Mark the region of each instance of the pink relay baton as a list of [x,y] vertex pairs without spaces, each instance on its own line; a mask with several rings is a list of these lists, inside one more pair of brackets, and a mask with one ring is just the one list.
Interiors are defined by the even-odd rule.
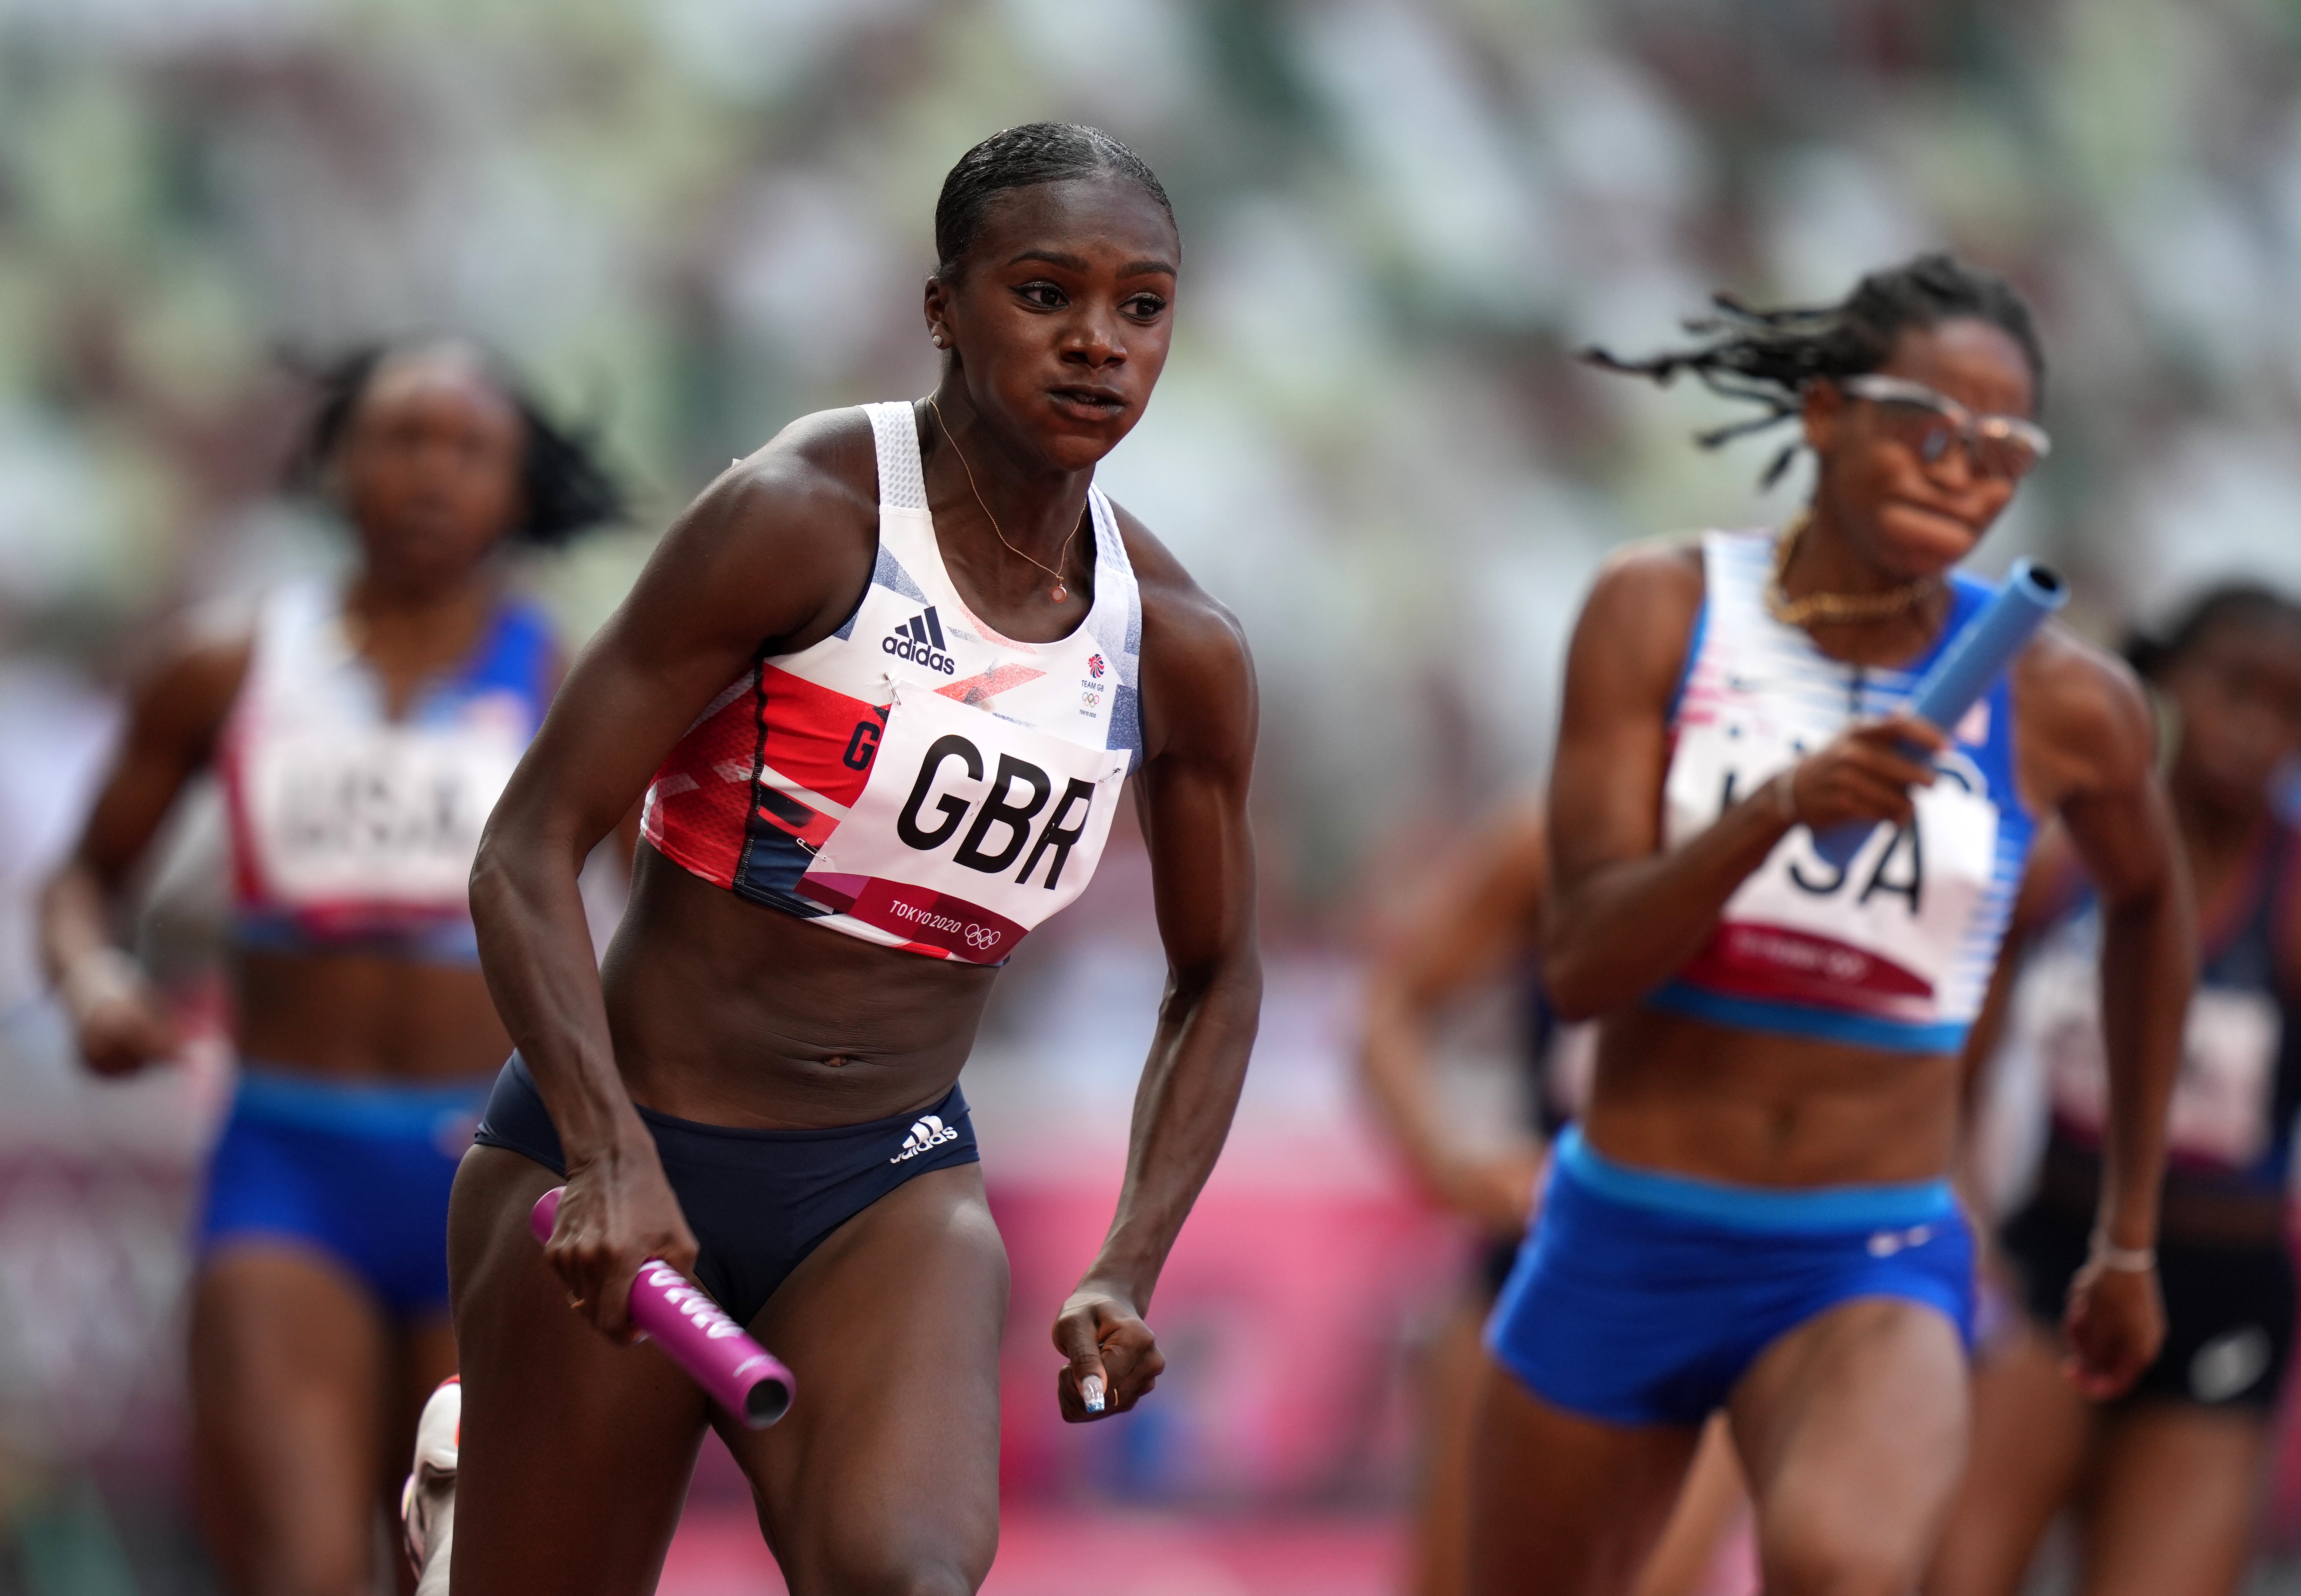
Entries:
[[[796,1385],[791,1373],[685,1276],[661,1260],[650,1258],[642,1265],[631,1288],[629,1316],[639,1329],[701,1386],[706,1393],[755,1430],[773,1425],[789,1409]],[[531,1227],[540,1243],[549,1241],[564,1187],[544,1192],[531,1211]]]

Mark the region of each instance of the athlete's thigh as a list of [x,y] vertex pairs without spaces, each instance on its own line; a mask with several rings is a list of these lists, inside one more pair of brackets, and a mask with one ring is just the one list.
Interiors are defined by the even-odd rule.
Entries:
[[845,1223],[786,1280],[753,1323],[756,1334],[792,1368],[798,1392],[791,1413],[773,1429],[755,1433],[720,1428],[753,1481],[764,1529],[796,1596],[853,1591],[973,1591],[986,1575],[998,1542],[999,1352],[1009,1295],[1007,1258],[983,1196],[979,1164],[917,1175]]
[[230,1586],[246,1592],[280,1590],[364,1596],[368,1587],[389,1358],[388,1332],[370,1296],[329,1256],[290,1241],[252,1238],[224,1243],[202,1269],[193,1294],[190,1362],[198,1484],[204,1518]]
[[1768,1596],[1804,1596],[1804,1592],[1907,1592],[1921,1575],[1962,1466],[1968,1431],[1967,1371],[1958,1332],[1939,1312],[1901,1299],[1867,1298],[1841,1304],[1775,1341],[1737,1383],[1728,1406],[1756,1509],[1760,1553]]
[[1980,1363],[1972,1375],[1972,1436],[1969,1456],[1924,1586],[1929,1596],[2012,1596],[2021,1589],[2037,1548],[2049,1525],[2076,1492],[2094,1423],[2093,1407],[2061,1372],[2059,1345],[2048,1333],[2026,1320]]
[[652,1347],[616,1348],[569,1309],[565,1287],[548,1267],[527,1225],[531,1203],[559,1177],[508,1149],[481,1147],[467,1153],[456,1179],[449,1218],[448,1251],[463,1392],[452,1583],[457,1596],[517,1596],[543,1590],[612,1596],[652,1591],[677,1519],[704,1426],[704,1400],[696,1386]]
[[1728,1540],[1747,1511],[1748,1498],[1728,1425],[1720,1413],[1703,1426],[1695,1455],[1664,1526],[1644,1565],[1636,1585],[1636,1596],[1690,1596],[1713,1587]]
[[1489,1358],[1472,1438],[1468,1591],[1471,1596],[1618,1596],[1629,1589],[1671,1510],[1701,1432],[1687,1426],[1625,1427],[1589,1419],[1549,1404]]
[[2267,1448],[2267,1425],[2261,1415],[2248,1409],[2150,1401],[2104,1417],[2085,1532],[2085,1596],[2224,1596],[2238,1589],[2247,1565]]

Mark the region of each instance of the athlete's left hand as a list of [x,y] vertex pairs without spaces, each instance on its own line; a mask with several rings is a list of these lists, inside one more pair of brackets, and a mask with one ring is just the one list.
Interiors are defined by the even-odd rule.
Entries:
[[[1082,1283],[1064,1306],[1054,1324],[1052,1340],[1067,1362],[1058,1373],[1058,1400],[1062,1416],[1068,1423],[1088,1422],[1126,1411],[1151,1391],[1166,1363],[1154,1336],[1127,1297],[1090,1280]],[[1090,1410],[1084,1391],[1100,1389],[1104,1399],[1100,1410]]]
[[2087,1398],[2098,1401],[2110,1400],[2124,1392],[2156,1358],[2165,1336],[2165,1320],[2157,1275],[2154,1270],[2111,1269],[2097,1260],[2088,1262],[2071,1282],[2064,1323],[2064,1338],[2068,1350],[2063,1371]]

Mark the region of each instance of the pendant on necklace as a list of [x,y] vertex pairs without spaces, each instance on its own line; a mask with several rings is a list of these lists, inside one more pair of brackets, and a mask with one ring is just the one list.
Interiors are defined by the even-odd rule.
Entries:
[[1058,581],[1054,586],[1051,592],[1051,597],[1054,602],[1060,603],[1064,601],[1067,596],[1067,590],[1064,585]]

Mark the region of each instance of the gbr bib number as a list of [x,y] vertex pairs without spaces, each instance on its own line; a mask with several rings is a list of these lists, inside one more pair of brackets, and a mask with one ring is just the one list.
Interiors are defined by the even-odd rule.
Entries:
[[265,738],[249,750],[240,773],[249,841],[269,896],[292,908],[321,911],[345,906],[382,907],[421,914],[463,911],[480,834],[521,756],[517,741],[481,730],[412,732],[385,726],[369,731]]
[[799,896],[911,943],[930,947],[967,963],[1003,962],[1028,931],[1075,899],[1099,862],[1130,759],[1127,752],[1084,747],[934,694],[899,687],[863,792],[796,886]]

